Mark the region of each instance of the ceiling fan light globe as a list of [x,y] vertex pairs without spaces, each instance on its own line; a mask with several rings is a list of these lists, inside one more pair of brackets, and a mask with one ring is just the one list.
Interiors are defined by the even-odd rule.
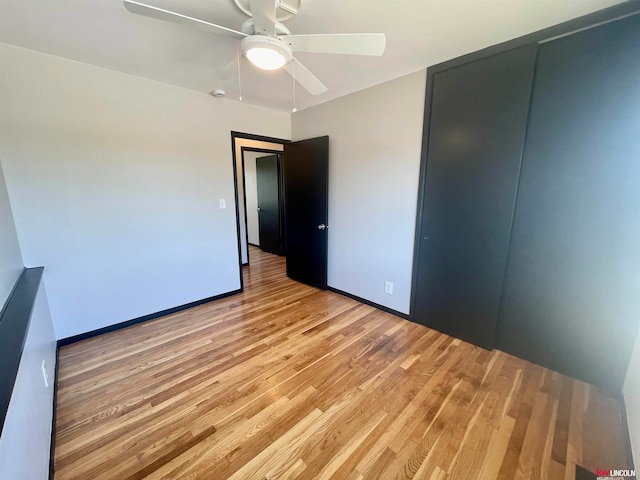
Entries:
[[292,60],[292,55],[291,50],[288,45],[277,38],[263,35],[253,35],[244,38],[241,42],[241,49],[243,54],[252,64],[261,69],[266,70],[275,70],[281,68]]
[[274,49],[263,47],[254,47],[246,51],[246,56],[252,64],[261,69],[266,70],[275,70],[280,68],[286,64],[287,60],[284,55]]

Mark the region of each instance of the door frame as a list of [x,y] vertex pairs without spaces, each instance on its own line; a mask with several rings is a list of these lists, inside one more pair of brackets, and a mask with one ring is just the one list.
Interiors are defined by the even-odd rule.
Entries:
[[[242,151],[244,147],[240,147],[241,152],[236,152],[236,139],[242,139],[284,145],[292,142],[291,140],[259,135],[243,132],[231,131],[231,146],[233,174],[236,223],[239,273],[240,283],[240,291],[244,291],[243,272],[243,266],[249,264],[248,242],[246,209],[246,193],[244,175],[244,157]],[[245,242],[247,242],[247,263],[243,264],[242,257],[241,228],[238,177],[238,157],[240,157],[240,167],[242,170],[242,183],[245,230]],[[284,153],[281,151],[275,151],[269,150],[269,153]]]

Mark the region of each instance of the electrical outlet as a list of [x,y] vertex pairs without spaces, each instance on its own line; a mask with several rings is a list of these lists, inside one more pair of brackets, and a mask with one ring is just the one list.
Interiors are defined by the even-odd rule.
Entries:
[[221,209],[225,209],[226,207],[226,200],[224,198],[220,198],[219,201],[219,208]]
[[392,282],[388,281],[386,281],[385,284],[385,293],[390,295],[393,294],[393,288],[394,284]]
[[49,379],[45,360],[42,360],[42,362],[41,367],[44,381],[45,387],[46,388],[50,387],[49,386]]

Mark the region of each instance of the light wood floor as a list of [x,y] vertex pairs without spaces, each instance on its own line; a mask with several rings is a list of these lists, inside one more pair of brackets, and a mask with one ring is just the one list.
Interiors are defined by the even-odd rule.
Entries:
[[55,459],[56,479],[307,479],[341,478],[502,479],[574,479],[576,462],[588,468],[628,468],[618,403],[598,389],[498,351],[489,352],[333,293],[295,283],[284,276],[284,260],[251,248],[251,266],[245,269],[245,293],[156,320],[64,347],[60,350]]

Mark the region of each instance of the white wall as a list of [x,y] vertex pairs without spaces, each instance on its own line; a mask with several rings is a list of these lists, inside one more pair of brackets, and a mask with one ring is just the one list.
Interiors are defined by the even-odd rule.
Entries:
[[[248,256],[247,235],[245,220],[244,187],[244,174],[242,166],[242,147],[268,149],[281,152],[284,148],[282,144],[245,139],[236,137],[235,142],[236,168],[237,174],[238,196],[240,231],[241,256],[243,264],[247,264],[249,260]],[[278,136],[274,135],[270,135],[271,137],[285,139],[290,138],[290,132],[287,132],[286,136],[282,135]],[[253,131],[247,131],[246,129],[241,132],[243,133],[257,134]]]
[[[45,288],[41,283],[35,302],[20,364],[0,441],[0,480],[44,480],[48,478],[49,470],[50,444],[53,409],[53,386],[55,367],[55,338]],[[45,387],[41,366],[42,359],[45,361],[49,376],[49,386]]]
[[[45,292],[41,284],[35,303],[18,372],[0,438],[0,479],[23,480],[48,479],[53,397],[53,385],[45,389],[41,370],[41,361],[45,359],[50,373],[55,372],[55,340]],[[23,268],[23,264],[1,163],[0,165],[0,310],[5,303]]]
[[246,151],[244,155],[246,197],[247,217],[247,223],[248,243],[259,246],[260,245],[259,230],[259,221],[257,209],[258,208],[257,193],[257,184],[256,161],[257,158],[265,156],[266,153]]
[[[64,338],[237,289],[240,285],[230,131],[234,130],[282,138],[290,136],[290,114],[272,111],[89,65],[5,44],[0,44],[0,151],[25,266],[46,266],[44,277],[57,338]],[[218,208],[219,198],[226,198],[227,209]]]
[[640,332],[638,332],[629,365],[623,388],[623,393],[633,457],[634,463],[636,466],[640,465]]
[[0,162],[0,311],[6,301],[23,269],[23,263],[18,241],[10,203],[7,193],[3,171]]
[[[294,141],[329,134],[330,169],[329,174],[329,237],[328,282],[330,286],[404,313],[409,313],[415,221],[422,134],[426,72],[422,71],[294,114],[292,121],[292,136]],[[384,294],[384,287],[387,280],[394,283],[394,295]]]

